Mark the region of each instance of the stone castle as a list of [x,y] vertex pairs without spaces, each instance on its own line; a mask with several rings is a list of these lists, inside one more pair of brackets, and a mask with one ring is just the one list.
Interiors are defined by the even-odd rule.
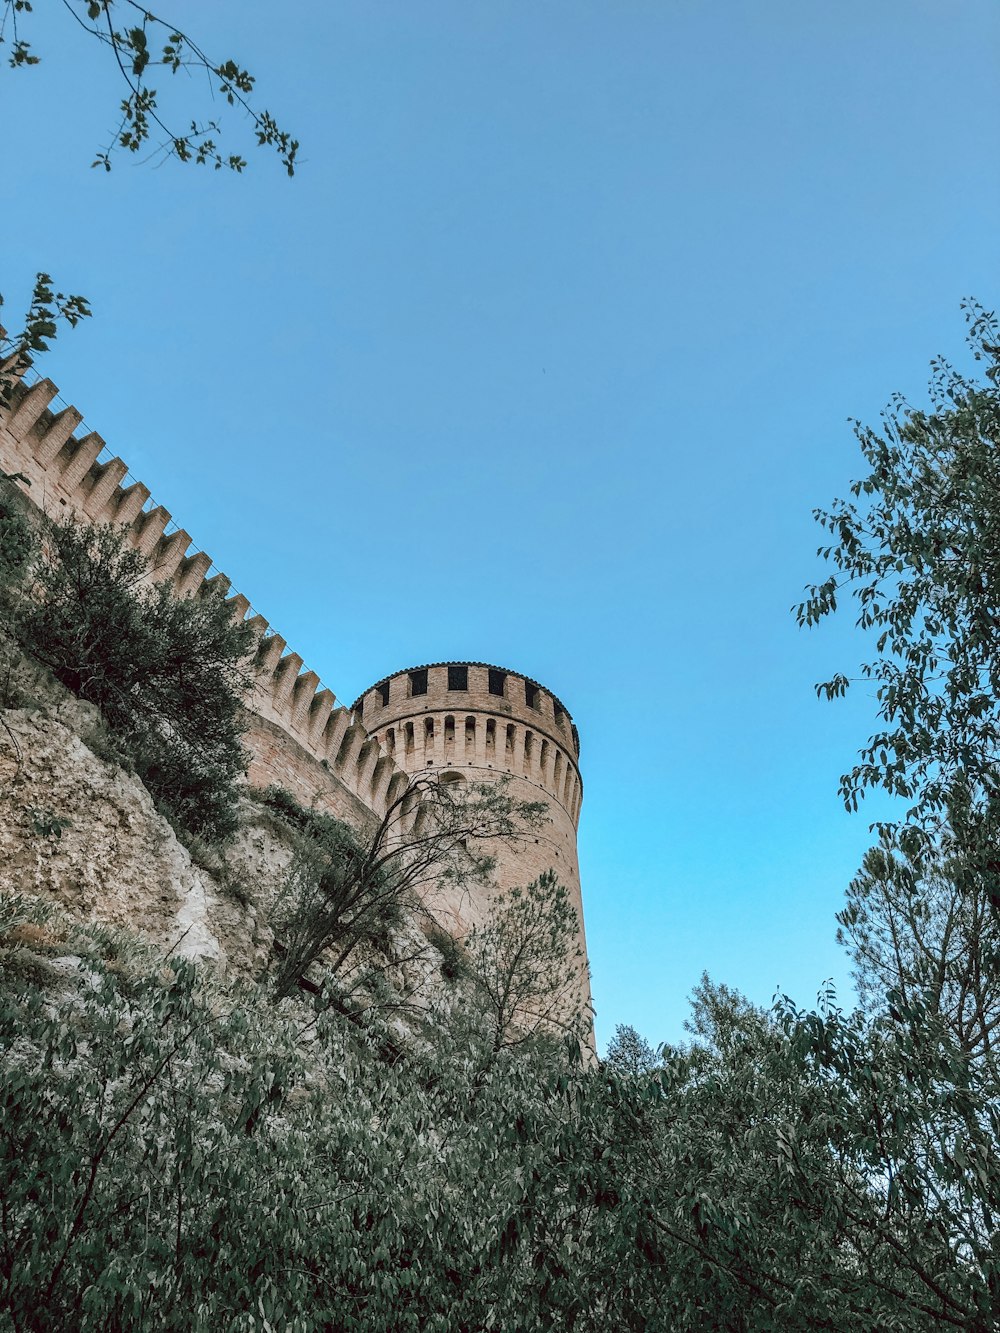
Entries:
[[[127,526],[130,541],[149,561],[153,578],[171,581],[177,596],[194,596],[207,586],[225,593],[234,617],[247,621],[256,635],[255,684],[249,703],[249,781],[258,788],[278,783],[304,804],[340,818],[363,833],[373,829],[419,774],[435,774],[442,782],[505,780],[514,799],[546,802],[547,824],[524,844],[497,847],[496,888],[526,884],[550,868],[569,891],[584,929],[576,837],[582,798],[578,732],[565,705],[543,685],[515,671],[479,662],[445,662],[410,668],[384,677],[346,708],[250,604],[182,529],[96,433],[77,434],[83,416],[73,406],[57,406],[57,387],[46,378],[16,382],[9,407],[0,411],[0,471],[25,477],[28,498],[52,520]],[[485,917],[486,894],[435,898],[435,912],[459,936]],[[589,980],[581,975],[582,1001],[590,1008]]]

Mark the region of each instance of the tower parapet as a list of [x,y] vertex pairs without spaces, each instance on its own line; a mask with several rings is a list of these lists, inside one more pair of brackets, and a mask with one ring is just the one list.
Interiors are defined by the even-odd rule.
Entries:
[[579,736],[568,709],[553,693],[533,679],[511,670],[480,662],[445,662],[409,668],[382,679],[362,694],[352,706],[369,732],[407,773],[451,768],[461,773],[476,769],[478,776],[508,774],[541,789],[535,799],[555,800],[576,830],[582,799],[582,781],[579,770]]

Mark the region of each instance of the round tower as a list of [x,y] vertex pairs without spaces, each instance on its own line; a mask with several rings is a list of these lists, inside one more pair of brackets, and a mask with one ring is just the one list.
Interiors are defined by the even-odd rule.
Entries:
[[[510,795],[517,800],[546,802],[548,823],[528,837],[527,844],[497,848],[496,883],[501,890],[529,883],[550,868],[569,891],[579,918],[583,944],[583,916],[576,839],[583,787],[578,766],[579,736],[567,709],[556,696],[536,681],[514,671],[479,662],[445,662],[410,668],[386,677],[369,688],[354,704],[366,729],[402,769],[413,774],[436,772],[469,781],[493,781],[507,775]],[[456,908],[456,916],[466,928],[482,918],[476,902]]]

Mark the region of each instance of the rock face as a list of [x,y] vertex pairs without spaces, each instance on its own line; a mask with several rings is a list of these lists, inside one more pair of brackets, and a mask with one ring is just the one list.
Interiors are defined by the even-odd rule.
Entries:
[[200,865],[157,810],[139,778],[100,754],[103,725],[96,709],[77,700],[22,665],[17,683],[22,705],[0,712],[0,889],[40,896],[60,905],[79,919],[140,931],[166,953],[214,960],[226,970],[251,973],[265,965],[270,948],[270,931],[258,922],[261,905],[269,901],[292,852],[278,827],[248,801],[247,820],[223,865]]
[[56,711],[37,707],[8,710],[3,716],[5,731],[0,752],[0,880],[7,889],[42,895],[60,903],[80,918],[133,927],[137,922],[152,939],[195,956],[220,957],[223,948],[210,922],[210,901],[216,894],[204,871],[194,865],[165,820],[157,813],[143,785],[120,767],[98,757]]

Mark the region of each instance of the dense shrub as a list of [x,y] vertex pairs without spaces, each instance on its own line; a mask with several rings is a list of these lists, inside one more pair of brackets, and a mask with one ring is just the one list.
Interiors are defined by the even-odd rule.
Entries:
[[10,482],[0,480],[0,601],[23,582],[34,548],[34,534],[24,511],[24,503]]
[[245,726],[243,700],[249,682],[247,657],[251,644],[248,628],[234,622],[222,596],[209,591],[188,599],[175,596],[168,582],[153,583],[148,564],[117,528],[67,525],[50,527],[37,547],[31,596],[20,598],[11,620],[19,642],[77,696],[97,706],[117,739],[122,759],[131,764],[161,809],[180,827],[206,838],[223,838],[235,829],[237,785],[247,763],[241,741]]

